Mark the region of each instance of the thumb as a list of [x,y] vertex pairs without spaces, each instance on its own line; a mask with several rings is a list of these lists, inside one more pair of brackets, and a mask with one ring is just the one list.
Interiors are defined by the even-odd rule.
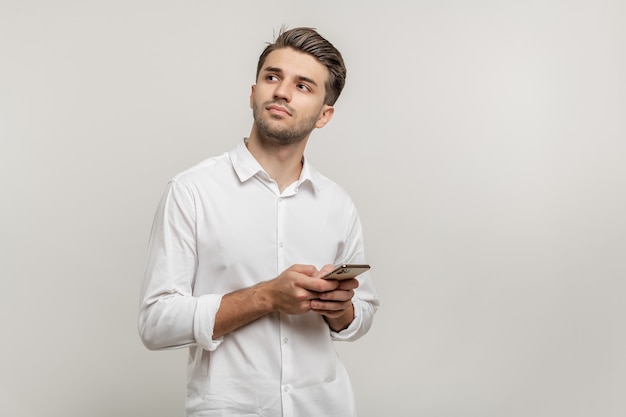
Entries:
[[317,268],[313,265],[309,265],[297,264],[289,268],[290,270],[306,275],[310,277],[316,277],[318,276],[318,272]]
[[331,264],[328,264],[322,267],[317,276],[320,277],[322,277],[333,271],[335,268],[335,266]]

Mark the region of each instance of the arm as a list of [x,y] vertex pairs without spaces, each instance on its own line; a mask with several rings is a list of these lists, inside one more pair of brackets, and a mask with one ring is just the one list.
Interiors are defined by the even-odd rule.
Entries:
[[[192,196],[185,186],[172,181],[168,185],[156,211],[149,240],[147,259],[141,293],[138,323],[138,330],[144,345],[150,349],[164,349],[188,346],[198,339],[201,333],[206,333],[207,329],[198,318],[213,315],[219,306],[221,295],[215,294],[193,297],[193,282],[197,266],[195,223],[195,209]],[[199,325],[193,325],[197,319]],[[215,348],[207,344],[206,348]]]
[[294,265],[286,270],[274,279],[262,282],[253,286],[227,294],[223,298],[216,316],[213,334],[213,339],[218,338],[272,312],[280,312],[288,314],[304,314],[312,309],[312,300],[317,299],[321,293],[334,290],[339,284],[335,281],[317,279],[318,271],[313,265]]
[[[368,332],[372,325],[375,313],[380,304],[378,296],[372,284],[369,272],[365,272],[354,279],[341,281],[338,287],[333,291],[321,294],[318,300],[312,302],[312,309],[322,315],[329,326],[333,340],[351,341],[356,340]],[[365,263],[363,236],[361,224],[356,209],[352,203],[347,224],[345,243],[341,251],[337,254],[336,263]],[[320,272],[319,277],[332,270],[333,265],[326,265]]]

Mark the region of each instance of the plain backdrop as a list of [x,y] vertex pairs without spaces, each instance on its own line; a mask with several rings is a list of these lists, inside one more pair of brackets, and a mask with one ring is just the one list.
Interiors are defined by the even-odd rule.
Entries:
[[353,378],[360,416],[497,417],[622,417],[626,415],[626,307],[626,3],[620,0],[466,1],[442,0],[404,1],[170,1],[126,0],[90,1],[0,0],[0,228],[0,415],[16,417],[63,416],[183,416],[186,351],[151,352],[144,348],[136,332],[138,294],[153,214],[168,178],[208,157],[230,150],[250,129],[252,118],[248,100],[258,55],[282,25],[315,27],[342,51],[348,67],[347,84],[330,125],[313,133],[306,155],[317,168],[349,190],[361,212],[372,275],[382,301],[372,332],[357,342],[337,346]]

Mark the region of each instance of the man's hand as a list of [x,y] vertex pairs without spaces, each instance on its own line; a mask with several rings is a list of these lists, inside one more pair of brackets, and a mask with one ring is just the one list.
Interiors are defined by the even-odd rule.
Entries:
[[[352,301],[354,295],[354,291],[359,285],[359,281],[355,278],[340,281],[320,279],[322,281],[337,282],[336,288],[326,292],[319,293],[317,299],[313,299],[310,303],[312,310],[322,315],[330,326],[335,331],[339,331],[348,327],[354,318],[354,307]],[[317,277],[321,277],[330,272],[334,269],[333,265],[325,265],[319,273]]]
[[[320,273],[314,265],[293,265],[284,271],[276,278],[239,290],[224,295],[217,313],[213,333],[213,339],[218,338],[272,312],[279,312],[287,314],[302,314],[314,310],[323,315],[332,328],[341,330],[341,326],[347,327],[352,320],[354,315],[351,306],[352,289],[359,285],[356,280],[339,281],[320,279]],[[321,272],[329,272],[326,266]]]
[[264,291],[267,295],[273,311],[277,311],[288,314],[301,314],[312,310],[311,300],[319,299],[321,294],[328,294],[339,288],[339,282],[332,280],[327,280],[319,279],[319,272],[313,265],[293,265],[282,273],[276,278],[261,284]]

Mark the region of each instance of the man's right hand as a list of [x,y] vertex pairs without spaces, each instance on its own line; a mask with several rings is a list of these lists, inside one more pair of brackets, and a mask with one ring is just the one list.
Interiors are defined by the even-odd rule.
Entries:
[[338,287],[338,282],[333,280],[325,280],[318,277],[318,271],[316,267],[312,265],[301,265],[297,264],[290,267],[281,273],[278,277],[260,284],[259,285],[261,290],[266,293],[271,306],[272,311],[276,311],[288,314],[302,314],[311,310],[311,300],[318,299],[320,292],[325,292],[334,290]]
[[318,269],[312,265],[293,265],[284,271],[277,277],[246,288],[223,295],[215,320],[212,339],[216,339],[249,323],[272,312],[279,312],[289,314],[301,314],[311,311],[311,300],[318,299],[320,292],[332,291],[337,288],[338,282],[334,280],[325,280],[318,277]]

